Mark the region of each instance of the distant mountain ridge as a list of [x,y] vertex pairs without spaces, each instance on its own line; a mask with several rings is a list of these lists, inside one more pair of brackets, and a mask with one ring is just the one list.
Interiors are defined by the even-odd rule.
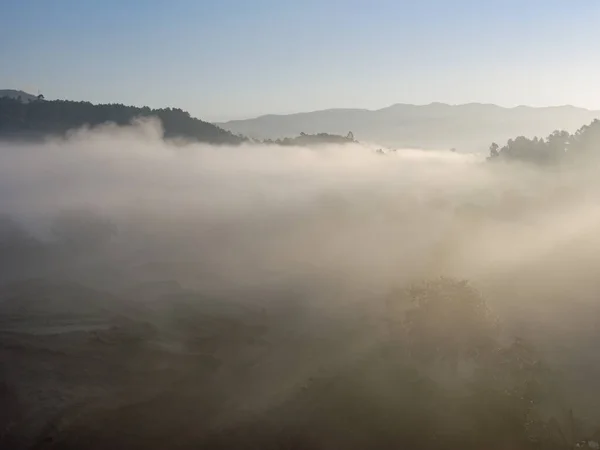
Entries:
[[453,105],[442,103],[433,103],[426,105],[416,105],[399,103],[378,110],[358,109],[332,109],[283,115],[266,115],[251,119],[223,122],[215,124],[225,129],[256,139],[275,139],[302,133],[317,133],[321,132],[345,135],[351,130],[360,141],[368,141],[391,147],[442,148],[454,147],[463,151],[487,150],[490,142],[495,141],[503,142],[515,136],[546,136],[557,129],[572,131],[600,116],[600,111],[593,111],[568,105],[564,106],[544,107],[519,106],[508,108],[492,104],[476,103]]

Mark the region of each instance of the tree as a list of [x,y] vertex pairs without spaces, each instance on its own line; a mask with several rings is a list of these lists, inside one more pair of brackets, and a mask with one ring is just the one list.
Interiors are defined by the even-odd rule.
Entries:
[[499,150],[498,152],[499,146],[494,141],[490,146],[489,151],[490,149],[490,156],[491,158],[495,158],[499,156]]
[[447,278],[438,279],[417,284],[401,293],[399,299],[401,303],[410,305],[404,316],[402,327],[411,357],[422,363],[428,364],[438,361],[446,362],[455,367],[458,362],[465,359],[478,360],[495,348],[495,340],[498,328],[497,321],[488,308],[481,294],[466,282]]

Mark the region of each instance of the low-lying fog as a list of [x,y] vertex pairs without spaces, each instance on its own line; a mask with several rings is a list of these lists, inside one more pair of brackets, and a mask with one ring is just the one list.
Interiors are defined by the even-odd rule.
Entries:
[[386,288],[401,281],[427,276],[450,275],[480,283],[507,284],[537,294],[565,294],[568,304],[588,291],[581,283],[594,281],[600,258],[594,253],[600,242],[594,231],[600,223],[600,206],[597,202],[599,180],[592,169],[551,172],[526,167],[489,165],[479,156],[405,149],[382,155],[359,145],[334,146],[315,149],[268,146],[213,147],[199,144],[173,145],[163,142],[157,123],[143,122],[129,128],[106,127],[74,133],[69,139],[39,144],[0,144],[0,209],[5,219],[10,218],[38,240],[49,242],[61,240],[60,217],[93,215],[112,224],[114,234],[79,236],[124,265],[154,262],[197,262],[209,279],[227,283],[268,283],[335,278],[335,283],[352,289],[374,284]]
[[[282,303],[291,297],[304,299],[294,308],[307,309],[317,320],[321,310],[333,318],[353,305],[367,311],[371,302],[411,283],[442,276],[467,280],[480,291],[511,335],[540,336],[541,348],[549,353],[557,340],[585,338],[597,329],[600,258],[600,178],[593,163],[556,170],[486,163],[484,156],[404,149],[382,155],[363,145],[302,148],[252,145],[216,147],[194,143],[164,142],[158,124],[149,120],[123,129],[109,126],[75,132],[68,139],[28,144],[0,143],[0,261],[2,282],[36,278],[66,280],[118,294],[148,281],[176,281],[185,289],[233,294],[239,303],[245,292],[284,292]],[[574,344],[563,354],[553,355],[557,360],[575,354],[581,348]],[[273,293],[265,306],[273,307],[279,297]],[[46,249],[32,259],[27,255],[39,248]]]

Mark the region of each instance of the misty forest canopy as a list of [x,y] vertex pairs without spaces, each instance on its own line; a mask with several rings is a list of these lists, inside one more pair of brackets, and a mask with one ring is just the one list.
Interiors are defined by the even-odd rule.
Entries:
[[0,137],[11,138],[36,138],[48,135],[62,135],[68,131],[86,126],[95,126],[107,123],[114,123],[121,126],[131,124],[134,119],[146,117],[156,117],[161,120],[166,138],[181,138],[213,144],[235,145],[243,143],[261,143],[288,146],[300,146],[356,143],[351,132],[346,136],[321,133],[310,135],[302,132],[299,137],[264,141],[250,140],[241,135],[237,135],[212,124],[193,117],[186,111],[176,108],[153,109],[148,107],[138,107],[119,104],[93,104],[89,102],[82,102],[60,100],[46,101],[41,95],[37,97],[18,91],[0,90]]
[[489,161],[516,161],[540,164],[554,164],[563,163],[591,153],[600,143],[600,120],[596,119],[589,125],[585,125],[572,134],[566,131],[555,131],[546,138],[529,138],[522,136],[509,140],[501,149],[497,143],[492,143],[489,149],[490,153]]

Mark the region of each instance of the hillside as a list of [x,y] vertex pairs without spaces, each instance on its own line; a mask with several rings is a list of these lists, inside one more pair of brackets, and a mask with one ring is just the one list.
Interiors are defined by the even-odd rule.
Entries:
[[39,98],[36,96],[20,90],[6,89],[0,89],[0,98],[4,98],[19,99],[23,102],[29,102],[34,101]]
[[225,129],[256,139],[277,139],[303,132],[310,134],[324,132],[345,136],[350,129],[359,140],[395,147],[440,148],[456,148],[460,151],[479,151],[487,149],[491,141],[503,142],[514,136],[545,136],[557,129],[572,131],[600,116],[600,111],[594,111],[568,106],[538,108],[523,106],[508,108],[487,104],[450,105],[439,103],[433,103],[428,105],[397,104],[378,110],[354,109],[334,109],[286,115],[267,115],[252,119],[231,121],[216,124]]
[[121,125],[129,124],[134,119],[140,117],[158,117],[162,122],[166,138],[181,138],[216,144],[238,144],[246,140],[241,137],[237,136],[214,125],[192,117],[188,112],[174,108],[152,109],[148,107],[137,107],[118,104],[93,104],[89,102],[82,102],[58,100],[50,101],[36,99],[25,103],[17,98],[9,96],[0,97],[0,138],[9,139],[33,139],[51,135],[61,135],[70,130],[79,128],[83,126],[94,126],[109,122]]

